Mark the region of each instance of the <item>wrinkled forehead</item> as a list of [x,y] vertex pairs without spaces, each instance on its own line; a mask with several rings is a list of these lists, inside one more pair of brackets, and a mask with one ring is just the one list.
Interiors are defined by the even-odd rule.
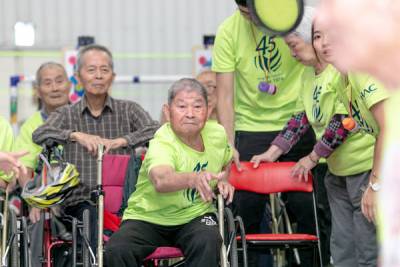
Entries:
[[198,90],[190,89],[185,88],[187,89],[182,88],[181,90],[178,90],[173,100],[173,102],[178,103],[183,103],[181,102],[189,103],[200,102],[204,102],[206,101],[203,96]]
[[55,78],[61,76],[65,78],[67,78],[67,74],[63,67],[56,65],[49,65],[40,70],[39,75],[39,79],[41,80],[46,79],[50,79]]
[[89,50],[81,56],[82,64],[87,66],[90,65],[106,65],[110,67],[112,67],[112,61],[110,57],[105,51],[97,50]]

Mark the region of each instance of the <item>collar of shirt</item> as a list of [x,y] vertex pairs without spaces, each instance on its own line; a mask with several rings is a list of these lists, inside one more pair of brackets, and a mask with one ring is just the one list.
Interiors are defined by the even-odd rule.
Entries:
[[[107,95],[106,98],[102,112],[102,114],[107,107],[111,112],[113,112],[115,105],[113,98],[111,96]],[[87,102],[86,96],[84,96],[78,104],[79,105],[79,109],[81,112],[82,115],[86,110],[89,112],[90,112],[88,103]]]
[[44,108],[43,107],[40,111],[40,115],[41,115],[43,121],[46,121],[48,117],[48,115]]

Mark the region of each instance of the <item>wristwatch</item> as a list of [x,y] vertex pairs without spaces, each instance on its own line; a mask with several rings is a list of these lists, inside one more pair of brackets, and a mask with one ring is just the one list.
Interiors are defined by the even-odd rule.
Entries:
[[373,190],[371,191],[378,192],[381,188],[381,184],[378,182],[373,182],[375,183],[369,182],[369,187]]

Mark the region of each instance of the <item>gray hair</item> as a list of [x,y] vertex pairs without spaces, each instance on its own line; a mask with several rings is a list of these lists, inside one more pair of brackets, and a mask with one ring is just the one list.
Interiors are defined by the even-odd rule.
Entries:
[[109,64],[112,70],[113,71],[114,71],[114,67],[113,58],[112,54],[110,50],[104,46],[95,44],[91,44],[93,45],[84,46],[78,53],[77,66],[77,72],[79,73],[82,67],[83,63],[83,58],[86,53],[90,51],[98,51],[103,52],[107,54],[109,58]]
[[67,79],[68,79],[68,76],[64,67],[62,64],[50,61],[48,62],[46,62],[40,65],[41,66],[37,69],[35,77],[35,83],[33,83],[37,86],[40,86],[41,82],[41,74],[44,69],[51,68],[60,68]]
[[304,8],[303,17],[300,23],[296,29],[292,32],[302,38],[306,43],[312,43],[312,22],[315,15],[315,8],[310,6],[305,6]]
[[194,91],[199,93],[204,99],[206,103],[207,106],[208,104],[207,92],[205,88],[201,83],[194,79],[190,78],[183,78],[173,83],[168,92],[168,103],[170,106],[176,96],[180,91]]

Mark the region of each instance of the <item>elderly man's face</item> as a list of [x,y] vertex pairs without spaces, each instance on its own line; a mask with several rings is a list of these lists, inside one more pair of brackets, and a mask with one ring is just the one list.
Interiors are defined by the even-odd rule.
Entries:
[[103,95],[107,93],[114,79],[115,74],[114,74],[110,64],[111,64],[109,56],[105,52],[96,50],[92,50],[87,52],[83,55],[82,66],[78,74],[79,81],[85,90],[85,94],[96,95]]
[[187,91],[183,90],[183,91],[178,92],[168,109],[171,126],[174,131],[178,136],[187,137],[194,136],[200,133],[207,119],[207,105],[205,99],[196,91]]
[[40,75],[40,79],[37,91],[39,97],[42,101],[46,109],[54,109],[64,105],[68,103],[69,99],[70,82],[69,81],[64,70],[60,67],[56,66],[48,67],[41,70]]

